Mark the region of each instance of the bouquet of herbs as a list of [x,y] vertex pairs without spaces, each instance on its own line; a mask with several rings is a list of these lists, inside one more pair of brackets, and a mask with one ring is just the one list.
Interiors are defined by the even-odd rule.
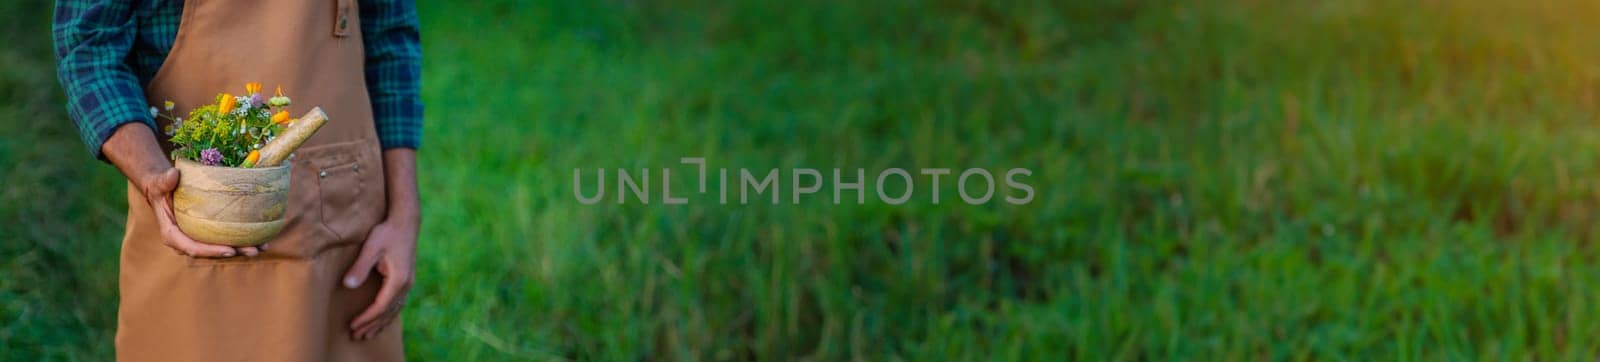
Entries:
[[[261,94],[261,83],[252,82],[245,85],[246,95],[236,96],[225,92],[218,95],[214,103],[190,110],[187,117],[178,117],[170,113],[162,113],[157,107],[151,107],[151,116],[164,118],[172,122],[164,130],[172,144],[176,146],[171,156],[174,160],[182,158],[201,163],[205,165],[250,168],[259,160],[261,147],[279,135],[292,121],[287,109],[292,100],[282,94],[281,87],[277,89],[276,95],[269,98]],[[163,109],[171,113],[175,105],[172,101],[165,101]]]

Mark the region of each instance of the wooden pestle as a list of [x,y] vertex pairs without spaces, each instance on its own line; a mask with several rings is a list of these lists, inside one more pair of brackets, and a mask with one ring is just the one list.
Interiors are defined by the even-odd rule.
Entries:
[[294,121],[280,134],[261,148],[259,159],[253,167],[258,168],[276,166],[288,157],[326,123],[328,117],[319,107],[315,107],[300,118]]

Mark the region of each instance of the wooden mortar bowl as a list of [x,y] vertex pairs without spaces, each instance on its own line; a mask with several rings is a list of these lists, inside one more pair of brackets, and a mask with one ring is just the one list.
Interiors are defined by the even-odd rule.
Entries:
[[199,242],[233,246],[253,246],[265,243],[275,237],[284,226],[290,183],[289,164],[260,168],[245,168],[210,166],[180,158],[174,165],[181,173],[180,182],[173,195],[172,205],[177,225],[184,234]]

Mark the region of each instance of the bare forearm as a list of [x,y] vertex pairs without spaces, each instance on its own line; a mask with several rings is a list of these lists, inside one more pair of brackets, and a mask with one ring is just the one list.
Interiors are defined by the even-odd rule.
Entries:
[[420,208],[416,172],[416,150],[407,148],[392,148],[383,152],[385,178],[388,202],[388,220],[407,223],[413,227],[420,222]]
[[109,161],[122,172],[125,177],[148,196],[154,179],[172,167],[171,163],[164,155],[154,134],[148,126],[140,123],[128,123],[118,127],[102,146],[101,150]]

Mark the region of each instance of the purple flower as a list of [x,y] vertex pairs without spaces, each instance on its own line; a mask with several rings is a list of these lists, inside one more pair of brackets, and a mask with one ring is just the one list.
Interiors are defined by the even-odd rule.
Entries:
[[252,108],[257,108],[261,106],[263,101],[263,97],[258,93],[253,93],[249,99],[249,103]]
[[223,159],[221,152],[214,148],[209,148],[201,152],[201,162],[206,165],[211,166],[219,165]]

